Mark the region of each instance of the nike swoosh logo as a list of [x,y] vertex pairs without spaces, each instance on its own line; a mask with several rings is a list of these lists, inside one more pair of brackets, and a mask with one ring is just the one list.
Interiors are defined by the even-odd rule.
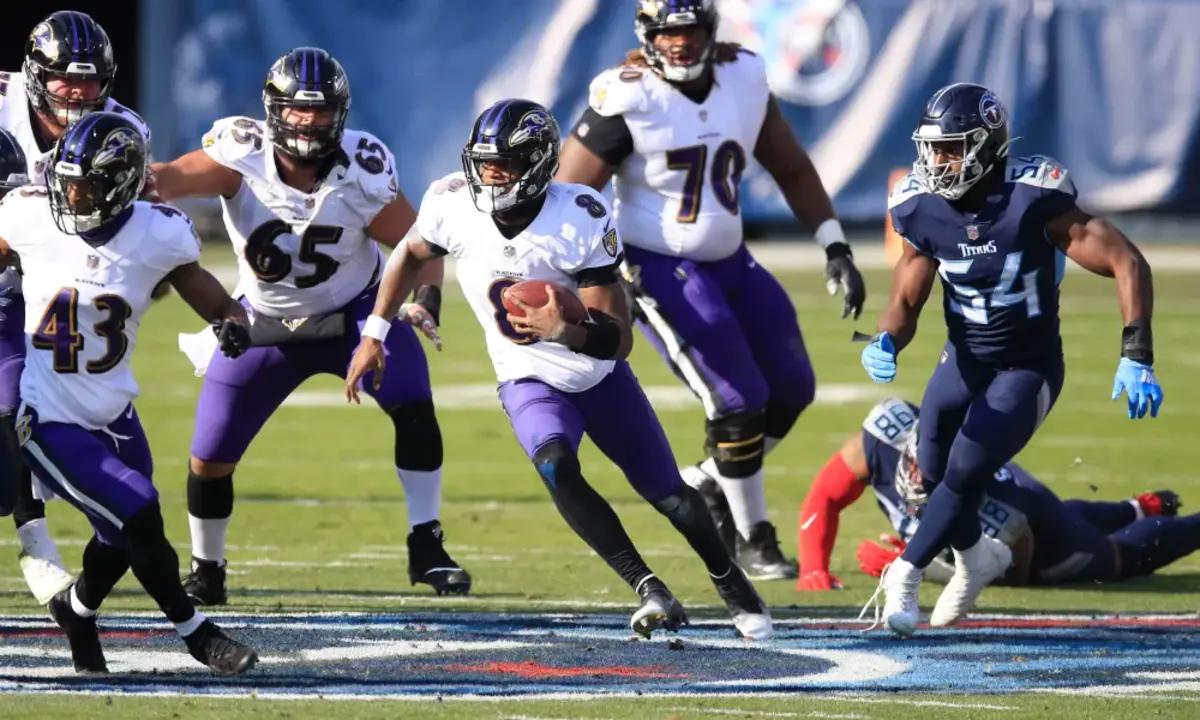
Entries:
[[801,531],[805,531],[814,523],[817,518],[819,513],[814,513],[806,519],[800,526]]

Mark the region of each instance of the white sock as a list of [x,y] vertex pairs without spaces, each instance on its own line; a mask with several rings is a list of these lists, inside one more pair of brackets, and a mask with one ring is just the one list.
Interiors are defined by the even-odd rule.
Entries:
[[223,564],[225,559],[225,548],[227,531],[231,518],[209,519],[197,518],[189,513],[189,524],[192,546],[192,556],[199,559],[218,562]]
[[679,468],[680,475],[683,481],[692,488],[699,490],[704,482],[709,479],[709,475],[696,465],[689,465]]
[[715,460],[708,458],[700,466],[703,471],[717,481],[725,496],[737,529],[743,539],[748,539],[754,525],[767,519],[767,512],[765,494],[764,472],[761,468],[747,478],[729,478],[722,475],[717,469]]
[[1139,502],[1134,498],[1126,501],[1131,504],[1135,511],[1135,521],[1141,520],[1146,517],[1144,512]]
[[410,528],[439,518],[440,511],[442,470],[424,471],[397,468],[397,472],[404,491],[409,524]]
[[190,619],[180,623],[174,623],[177,632],[182,639],[194,633],[205,620],[207,618],[197,609]]
[[45,518],[39,518],[28,522],[20,527],[17,531],[22,551],[28,555],[47,560],[61,567],[63,563],[55,542],[49,535],[47,522]]
[[98,610],[89,608],[78,598],[76,587],[72,585],[69,596],[71,607],[74,613],[80,617],[85,618],[95,616]]

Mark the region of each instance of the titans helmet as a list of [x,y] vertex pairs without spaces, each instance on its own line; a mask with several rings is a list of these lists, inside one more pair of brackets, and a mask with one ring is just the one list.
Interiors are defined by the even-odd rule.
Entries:
[[[275,148],[287,155],[304,160],[317,159],[335,151],[340,146],[351,101],[349,80],[340,63],[323,49],[311,47],[298,47],[288,52],[273,63],[265,81],[262,97],[267,115],[268,135]],[[290,109],[332,110],[332,118],[328,124],[316,125],[294,125],[284,121],[284,113]]]
[[0,198],[10,191],[28,183],[26,156],[13,136],[6,130],[0,128]]
[[147,149],[144,137],[137,126],[124,115],[111,112],[93,112],[68,127],[53,148],[47,173],[50,209],[57,227],[65,233],[78,234],[96,229],[119,215],[133,204],[141,193],[147,174]]
[[[642,52],[649,66],[662,75],[666,80],[674,82],[685,82],[697,79],[703,74],[713,58],[718,20],[718,14],[713,0],[638,0],[635,16],[635,33],[641,45]],[[652,39],[657,32],[671,28],[684,27],[698,25],[706,27],[709,33],[708,42],[701,54],[693,63],[686,65],[672,64],[655,49]]]
[[[988,89],[976,84],[958,83],[939,89],[928,102],[918,125],[912,136],[917,148],[917,159],[913,167],[915,177],[931,192],[955,201],[994,169],[1004,167],[1010,145],[1007,110],[997,97]],[[949,150],[960,159],[938,163],[934,150]]]
[[[26,42],[23,67],[26,91],[30,104],[35,110],[52,117],[64,127],[90,112],[101,110],[110,96],[117,67],[114,58],[113,47],[104,29],[87,14],[75,11],[58,11],[48,16],[33,29]],[[97,97],[83,100],[53,93],[48,86],[49,81],[57,77],[99,81],[99,93]]]
[[895,486],[899,496],[912,507],[920,507],[928,501],[929,488],[926,487],[923,476],[918,464],[917,453],[917,445],[919,433],[919,420],[912,428],[901,452],[896,469]]
[[[557,122],[543,106],[529,100],[509,99],[499,101],[483,111],[474,124],[461,157],[472,200],[481,212],[499,213],[536,199],[546,192],[557,168],[560,146],[560,132]],[[485,185],[483,181],[483,165],[489,162],[499,163],[520,176],[507,185]]]

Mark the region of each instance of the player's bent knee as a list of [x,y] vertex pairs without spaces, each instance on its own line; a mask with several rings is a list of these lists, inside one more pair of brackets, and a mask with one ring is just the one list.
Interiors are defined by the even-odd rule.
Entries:
[[762,410],[734,414],[706,422],[707,429],[706,450],[714,460],[720,473],[728,478],[746,478],[759,471],[763,463],[766,413]]
[[122,532],[132,547],[139,546],[144,547],[165,540],[165,531],[160,506],[156,497],[154,499],[135,512],[123,523]]
[[237,467],[237,463],[215,462],[201,459],[195,456],[191,456],[189,462],[189,469],[191,473],[202,478],[213,479],[219,479],[233,474]]
[[397,406],[387,411],[395,429],[394,455],[396,467],[410,470],[425,471],[437,470],[443,463],[443,442],[432,399]]
[[582,480],[581,468],[576,453],[565,440],[553,440],[544,444],[536,450],[531,459],[539,475],[552,493],[556,492],[561,486],[574,484]]

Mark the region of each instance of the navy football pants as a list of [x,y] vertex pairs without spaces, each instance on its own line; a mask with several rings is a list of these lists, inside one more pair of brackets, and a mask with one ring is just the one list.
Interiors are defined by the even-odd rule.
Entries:
[[1058,397],[1065,376],[1061,354],[1019,367],[997,367],[981,363],[947,344],[922,399],[919,427],[918,462],[926,483],[935,485],[917,531],[902,556],[916,567],[924,568],[948,545],[962,550],[977,543],[981,530],[976,514],[988,479],[1025,446]]

